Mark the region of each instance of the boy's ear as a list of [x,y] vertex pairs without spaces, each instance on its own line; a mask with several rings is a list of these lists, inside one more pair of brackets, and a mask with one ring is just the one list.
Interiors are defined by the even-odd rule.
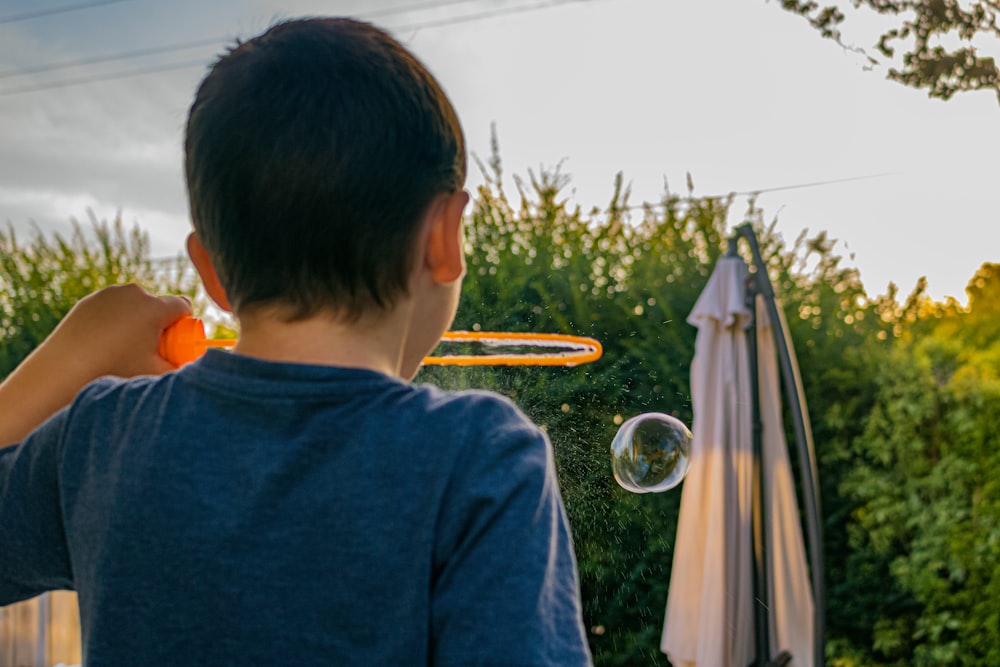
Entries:
[[426,264],[434,281],[443,284],[454,282],[462,277],[465,271],[465,263],[463,243],[462,222],[464,210],[469,200],[468,192],[461,190],[446,195],[444,201],[436,208],[431,221],[425,256]]
[[187,251],[199,275],[208,295],[219,307],[228,312],[232,310],[230,303],[224,289],[221,285],[216,271],[209,255],[196,233],[192,232],[187,238]]

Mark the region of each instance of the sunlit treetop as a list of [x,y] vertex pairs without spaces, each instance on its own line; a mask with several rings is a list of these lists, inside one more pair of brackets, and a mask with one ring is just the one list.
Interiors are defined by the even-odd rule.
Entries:
[[[888,78],[918,89],[926,89],[931,97],[948,99],[957,92],[980,90],[994,90],[1000,102],[1000,73],[992,54],[1000,53],[1000,0],[839,0],[828,2],[780,0],[783,8],[804,17],[824,36],[863,53],[872,65],[888,65]],[[892,20],[893,27],[884,31],[872,47],[856,48],[841,31],[848,24],[846,12],[858,13],[864,8]]]

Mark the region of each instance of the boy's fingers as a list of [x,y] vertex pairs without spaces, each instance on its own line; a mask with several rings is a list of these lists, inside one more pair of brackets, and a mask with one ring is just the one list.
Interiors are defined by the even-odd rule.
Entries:
[[187,316],[192,314],[192,306],[191,302],[187,297],[181,296],[160,296],[159,299],[163,306],[162,318],[164,322],[164,327],[168,326],[182,317]]

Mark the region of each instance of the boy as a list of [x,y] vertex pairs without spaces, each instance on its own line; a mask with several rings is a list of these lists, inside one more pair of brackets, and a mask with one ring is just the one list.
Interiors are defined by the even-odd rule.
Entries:
[[74,588],[79,594],[86,663],[96,665],[575,665],[588,664],[571,543],[546,438],[509,401],[483,392],[449,393],[408,383],[454,317],[464,266],[461,218],[467,201],[463,139],[457,117],[436,81],[401,45],[370,25],[347,20],[314,19],[281,24],[223,56],[202,83],[190,112],[184,146],[193,229],[187,248],[211,298],[238,317],[242,334],[234,355],[212,350],[195,364],[159,377],[97,380],[29,436],[24,434],[86,383],[104,374],[162,373],[154,351],[161,330],[190,308],[183,300],[154,298],[131,286],[101,292],[81,302],[40,349],[0,386],[0,444],[22,443],[0,451],[0,605],[56,588]]

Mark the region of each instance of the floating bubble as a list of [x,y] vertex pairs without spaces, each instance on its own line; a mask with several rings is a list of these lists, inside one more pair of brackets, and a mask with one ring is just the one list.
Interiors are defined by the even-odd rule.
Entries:
[[662,413],[644,413],[629,419],[622,424],[611,445],[614,478],[624,489],[636,493],[662,492],[671,489],[680,483],[687,474],[692,434],[680,420]]

